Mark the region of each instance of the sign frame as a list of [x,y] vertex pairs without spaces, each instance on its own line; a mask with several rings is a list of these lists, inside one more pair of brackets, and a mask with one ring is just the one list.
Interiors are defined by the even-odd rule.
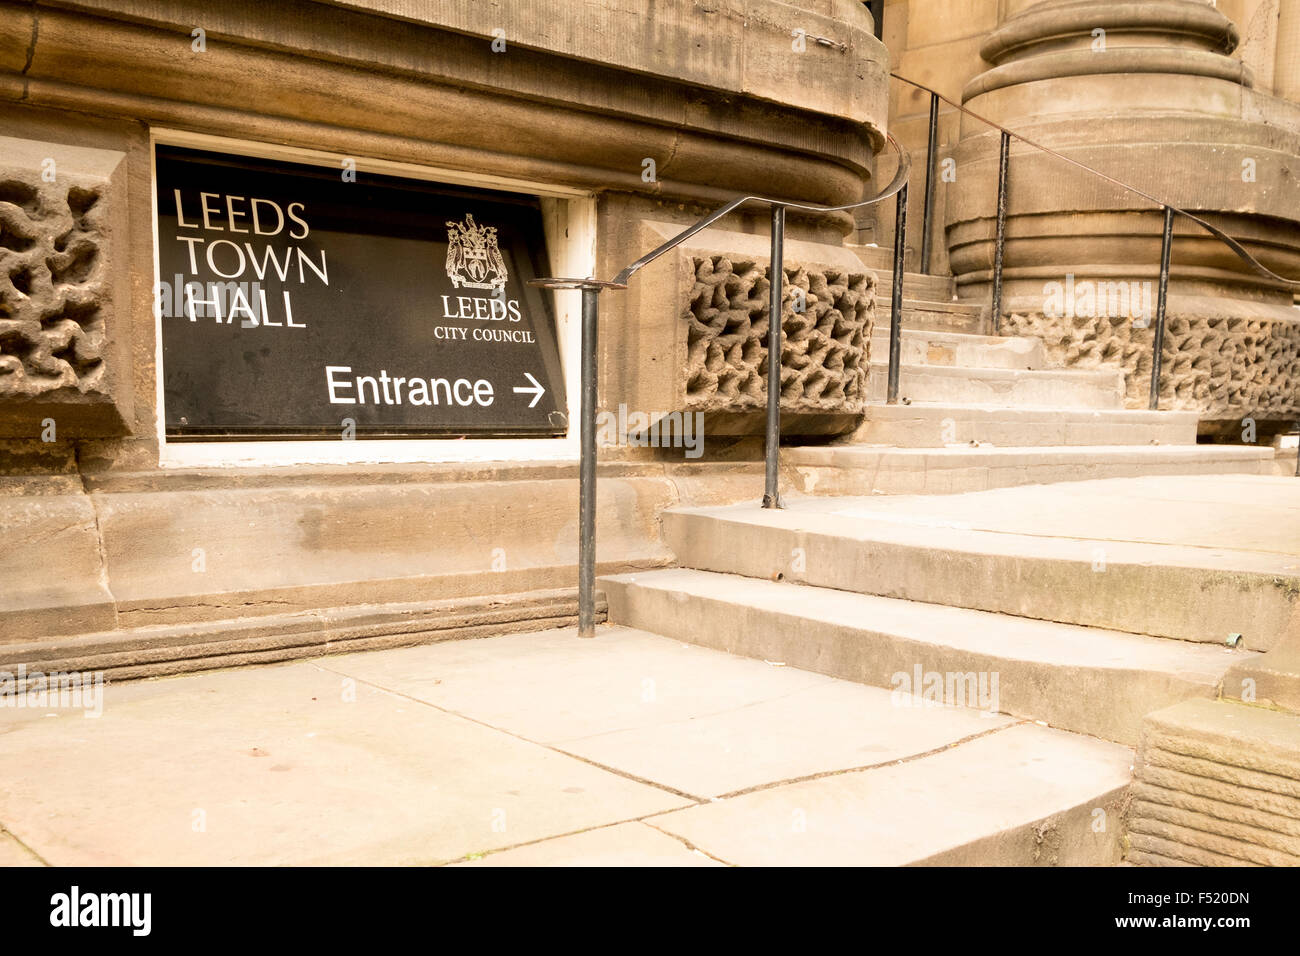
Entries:
[[[161,317],[153,304],[155,359],[155,425],[160,468],[229,467],[275,467],[317,464],[396,463],[573,462],[578,456],[576,409],[580,406],[581,300],[578,292],[559,291],[551,293],[569,417],[567,432],[555,437],[371,437],[363,441],[341,441],[336,437],[280,439],[251,437],[175,439],[166,434]],[[595,270],[597,247],[597,195],[589,189],[436,165],[271,143],[233,136],[151,126],[149,136],[151,234],[155,290],[160,277],[155,145],[178,146],[248,157],[314,165],[340,170],[344,161],[353,162],[358,171],[445,184],[520,193],[541,199],[543,222],[552,271],[587,275]]]

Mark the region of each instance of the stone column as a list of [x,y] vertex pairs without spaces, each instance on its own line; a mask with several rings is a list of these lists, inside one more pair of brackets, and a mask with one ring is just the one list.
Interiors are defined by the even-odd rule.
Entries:
[[1300,7],[1293,3],[1283,4],[1279,12],[1278,37],[1275,66],[1275,87],[1277,95],[1293,102],[1300,102]]
[[[1231,21],[1201,0],[1046,0],[1005,21],[983,44],[980,54],[994,66],[968,83],[962,99],[969,110],[1161,200],[1154,202],[1023,143],[1013,144],[1005,262],[1004,332],[1041,335],[1060,363],[1077,367],[1120,366],[1128,373],[1130,406],[1146,407],[1153,331],[1145,319],[1155,310],[1164,201],[1202,216],[1241,241],[1263,263],[1279,274],[1300,277],[1300,108],[1253,90],[1250,68],[1230,56],[1240,38]],[[1197,408],[1206,422],[1235,423],[1244,417],[1281,422],[1297,414],[1296,366],[1300,337],[1289,289],[1253,273],[1229,248],[1189,220],[1176,220],[1161,408]],[[965,116],[958,156],[960,189],[949,199],[946,240],[960,295],[989,302],[996,215],[998,132]]]

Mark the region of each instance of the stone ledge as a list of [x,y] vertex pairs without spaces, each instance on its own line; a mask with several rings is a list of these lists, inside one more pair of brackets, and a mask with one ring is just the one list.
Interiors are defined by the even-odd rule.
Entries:
[[[400,604],[341,607],[252,618],[228,618],[196,625],[133,628],[60,640],[0,646],[0,671],[12,672],[19,663],[25,665],[29,683],[34,673],[103,671],[107,680],[114,681],[311,657],[572,626],[577,624],[577,601],[575,589],[557,589],[463,599]],[[597,597],[597,622],[606,620],[608,606],[602,594]]]
[[1008,63],[994,68],[976,77],[962,89],[962,102],[966,103],[978,97],[1007,87],[1059,78],[1108,75],[1161,74],[1191,75],[1229,82],[1249,88],[1253,85],[1253,72],[1245,63],[1223,55],[1194,50],[1129,48],[1108,52],[1103,58],[1088,50],[1056,54]]
[[1207,4],[1172,3],[1167,0],[1131,0],[1127,2],[1087,0],[1051,0],[1037,3],[1003,23],[985,39],[980,48],[981,58],[993,63],[1026,55],[1040,44],[1058,44],[1070,38],[1086,47],[1092,38],[1092,31],[1100,27],[1123,38],[1137,37],[1137,42],[1150,43],[1149,34],[1156,33],[1169,37],[1181,37],[1204,49],[1230,52],[1239,42],[1239,33],[1235,25],[1217,9]]
[[[761,170],[776,194],[816,202],[850,202],[859,198],[886,123],[886,52],[868,31],[860,31],[866,49],[860,108],[827,101],[824,109],[735,90],[725,98],[699,84],[601,59],[611,40],[591,46],[587,63],[527,43],[522,29],[507,53],[493,54],[490,37],[468,35],[450,26],[406,21],[313,2],[206,4],[106,0],[100,3],[40,8],[36,43],[27,62],[35,17],[31,7],[0,2],[0,96],[29,105],[120,116],[137,122],[341,152],[604,190],[615,189],[713,202],[751,188]],[[836,88],[814,77],[853,75],[844,54],[812,44],[804,61],[810,83],[786,89]],[[794,8],[765,0],[774,12],[768,43],[791,44],[784,22]],[[649,155],[662,163],[655,183],[641,181],[641,160]],[[191,50],[190,30],[206,23],[207,45],[201,54]],[[86,5],[101,15],[89,21]],[[704,15],[692,4],[691,20]]]
[[[882,44],[874,38],[870,16],[860,3],[843,0],[791,3],[778,0],[718,0],[709,5],[671,0],[656,5],[654,42],[638,30],[645,12],[630,4],[574,7],[568,0],[534,0],[529,4],[505,5],[495,13],[498,22],[487,23],[476,0],[442,0],[435,4],[413,0],[325,0],[325,4],[481,36],[486,44],[495,26],[524,45],[580,60],[616,64],[635,72],[656,73],[664,49],[682,52],[674,65],[688,81],[729,93],[742,93],[884,126],[880,111],[884,94],[860,84],[838,82],[834,68],[841,60],[845,77],[883,68],[889,59]],[[795,27],[845,45],[845,51],[810,44],[803,61],[786,56],[778,67],[778,55],[791,54],[791,32]]]
[[[0,657],[16,646],[51,646],[83,635],[179,628],[193,634],[222,632],[230,623],[342,614],[348,609],[474,600],[568,587],[577,579],[577,467],[572,463],[521,466],[374,466],[350,475],[315,469],[265,469],[247,476],[231,472],[110,474],[79,480],[74,476],[5,480],[0,486],[0,581]],[[660,539],[659,513],[683,502],[730,502],[761,494],[761,464],[684,466],[661,462],[624,462],[601,467],[597,544],[602,573],[666,565],[672,556]]]

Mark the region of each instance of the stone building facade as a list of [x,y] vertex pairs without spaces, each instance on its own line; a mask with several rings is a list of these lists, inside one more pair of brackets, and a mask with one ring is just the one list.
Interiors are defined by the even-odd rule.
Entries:
[[[167,323],[188,320],[159,307],[164,213],[158,158],[176,150],[234,169],[292,164],[365,189],[383,180],[527,204],[542,223],[532,249],[551,275],[607,278],[723,202],[747,193],[808,205],[847,206],[875,193],[892,174],[884,136],[893,131],[924,171],[927,99],[889,76],[891,69],[1053,147],[1213,218],[1279,273],[1299,276],[1300,16],[1278,0],[1101,2],[1089,0],[899,0],[885,3],[879,25],[859,0],[673,0],[579,4],[550,0],[491,5],[469,0],[64,0],[0,3],[0,660],[135,675],[294,657],[345,643],[356,648],[541,627],[572,620],[577,532],[578,294],[555,292],[552,305],[559,372],[544,383],[565,401],[547,434],[437,429],[335,435],[289,427],[201,435],[169,423]],[[668,564],[658,516],[669,505],[755,499],[762,489],[761,436],[767,360],[768,215],[756,207],[718,222],[601,299],[599,407],[645,414],[701,413],[708,436],[699,459],[637,440],[602,448],[598,559],[602,571]],[[1146,284],[1158,259],[1160,213],[1016,150],[1011,176],[1005,329],[1037,334],[1062,366],[1122,368],[1138,404],[1150,337],[1127,321],[1054,320],[1042,311],[1043,283],[1068,275]],[[892,213],[788,213],[781,401],[792,438],[851,434],[872,395],[872,329],[887,319],[861,246],[891,242]],[[1295,414],[1295,320],[1290,290],[1251,274],[1224,249],[1180,224],[1174,249],[1167,387],[1171,407],[1194,407],[1210,423],[1250,414],[1280,423]],[[944,109],[940,154],[955,159],[956,179],[937,188],[940,234],[931,265],[973,303],[987,298],[997,140]],[[1091,60],[1092,26],[1122,6],[1128,19],[1108,30],[1109,52]],[[294,352],[280,351],[271,370],[293,368]],[[911,222],[919,223],[923,190],[913,188]],[[265,368],[250,346],[249,374]],[[497,393],[526,391],[518,377]],[[362,207],[348,213],[365,235]]]
[[[566,400],[548,435],[365,434],[179,435],[167,415],[168,323],[187,319],[162,307],[170,277],[158,270],[171,198],[158,187],[163,151],[179,149],[228,167],[292,163],[365,188],[381,177],[528,202],[541,211],[540,274],[609,277],[684,225],[742,192],[825,206],[856,202],[869,189],[887,123],[888,56],[867,10],[854,0],[673,2],[588,5],[551,0],[491,6],[467,0],[0,2],[0,571],[0,660],[135,674],[292,657],[340,640],[358,648],[570,621],[576,551],[578,295],[556,293],[553,318],[562,371],[539,382]],[[749,497],[762,483],[751,428],[718,425],[762,406],[768,222],[762,210],[730,217],[644,272],[629,293],[604,297],[600,392],[603,407],[722,414],[701,460],[633,442],[607,449],[601,471],[601,568],[664,564],[657,513],[674,502]],[[789,314],[788,412],[813,427],[850,427],[864,401],[875,277],[845,245],[850,215],[789,216],[786,288],[812,306]],[[233,205],[205,225],[247,232],[248,200],[210,195]],[[296,353],[279,350],[272,364],[288,377]],[[246,332],[250,368],[259,361],[253,331]]]
[[[1283,0],[1097,2],[1093,1],[899,2],[887,3],[883,33],[900,75],[934,89],[979,116],[1210,222],[1237,239],[1267,268],[1284,277],[1300,277],[1300,97],[1300,13]],[[1016,140],[1010,154],[1005,259],[1004,333],[1041,336],[1055,362],[1066,367],[1123,369],[1130,407],[1146,408],[1153,327],[1136,324],[1158,287],[1162,220],[1161,206]],[[1202,415],[1202,431],[1232,434],[1246,417],[1288,428],[1300,412],[1295,385],[1300,338],[1293,287],[1258,274],[1201,226],[1176,218],[1160,407],[1193,409]],[[934,204],[947,241],[934,244],[931,267],[955,275],[959,296],[986,304],[990,298],[999,168],[998,130],[944,104],[940,110],[939,158],[955,161],[951,179],[938,182]],[[911,149],[918,165],[926,160],[929,95],[898,83],[892,91],[892,129]],[[1076,283],[1116,302],[1063,309],[1052,292]],[[892,236],[892,216],[871,223],[883,244]],[[913,229],[909,261],[919,269],[919,229]],[[912,222],[920,222],[922,190],[911,201]]]

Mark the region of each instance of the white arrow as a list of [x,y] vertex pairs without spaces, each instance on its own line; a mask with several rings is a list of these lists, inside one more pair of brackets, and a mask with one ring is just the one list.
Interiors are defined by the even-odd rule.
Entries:
[[528,407],[533,408],[537,403],[545,392],[544,387],[530,373],[524,372],[527,379],[532,383],[532,387],[514,387],[513,392],[518,393],[533,394],[534,396]]

